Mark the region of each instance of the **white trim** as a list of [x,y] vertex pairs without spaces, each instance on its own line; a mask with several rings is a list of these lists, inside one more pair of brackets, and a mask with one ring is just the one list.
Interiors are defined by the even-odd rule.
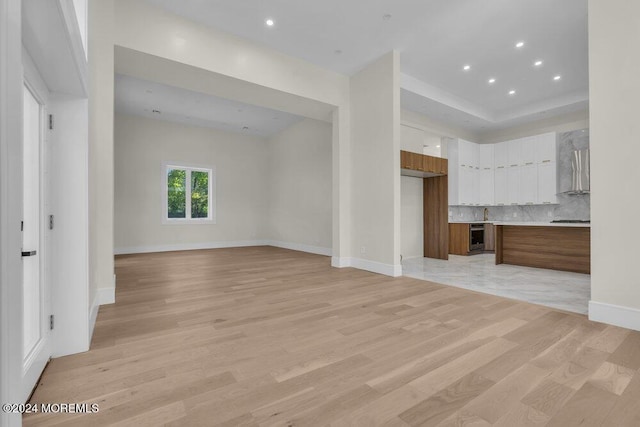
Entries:
[[331,266],[336,268],[340,268],[351,267],[351,258],[349,257],[340,257],[332,256],[331,262]]
[[[192,164],[181,162],[170,162],[164,161],[162,165],[161,194],[162,195],[161,220],[161,225],[195,225],[216,224],[216,170],[215,166],[207,166]],[[185,184],[185,218],[168,218],[168,196],[167,192],[168,184],[168,176],[167,172],[169,168],[186,171]],[[209,175],[208,184],[208,218],[191,218],[191,171],[205,172]]]
[[97,289],[96,297],[99,306],[111,304],[115,304],[115,287],[111,288],[101,288]]
[[[89,344],[92,338],[100,306],[115,303],[115,287],[111,288],[98,288],[91,306],[89,324]],[[114,279],[115,281],[115,274]]]
[[92,303],[90,311],[89,326],[89,345],[90,345],[95,327],[96,322],[100,304],[99,303],[99,292],[96,292],[94,299]]
[[609,324],[635,330],[640,332],[640,310],[634,308],[598,302],[593,300],[589,302],[589,319],[593,321]]
[[297,243],[284,242],[280,241],[268,240],[267,243],[270,246],[288,249],[304,252],[326,256],[332,256],[332,248],[321,247],[303,244]]
[[129,247],[115,248],[114,253],[115,255],[159,252],[182,251],[191,250],[210,249],[239,247],[262,246],[268,246],[269,242],[266,240],[248,240],[244,241],[227,241],[213,242],[191,243],[147,246]]
[[75,6],[71,0],[58,0],[58,6],[66,29],[65,33],[68,43],[67,45],[71,52],[76,70],[83,89],[83,94],[85,97],[88,93],[88,59],[86,47],[81,32],[79,21],[76,14]]
[[382,263],[364,259],[358,258],[351,258],[351,266],[355,268],[372,272],[388,276],[394,277],[398,277],[402,275],[402,266],[399,264],[395,265]]

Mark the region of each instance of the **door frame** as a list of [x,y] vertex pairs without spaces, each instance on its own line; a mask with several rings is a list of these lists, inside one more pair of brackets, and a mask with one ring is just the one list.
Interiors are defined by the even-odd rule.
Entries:
[[[0,73],[3,77],[0,81],[0,379],[0,399],[2,403],[18,403],[22,380],[22,269],[20,249],[22,242],[20,223],[22,212],[22,118],[23,77],[22,58],[21,4],[20,0],[0,0]],[[21,414],[5,413],[3,410],[0,414],[0,426],[21,426]]]
[[[41,338],[28,359],[22,359],[22,400],[27,400],[52,354],[52,334],[47,326],[49,317],[52,312],[51,285],[48,260],[49,236],[46,218],[50,202],[48,198],[49,190],[47,176],[49,172],[48,164],[49,164],[47,120],[48,115],[49,91],[38,70],[27,51],[23,48],[23,66],[24,74],[23,87],[28,90],[40,106],[39,122],[40,126],[39,133],[39,204],[40,210],[38,219],[40,224],[38,256],[39,262],[39,284],[41,291],[40,309],[41,317]],[[35,371],[30,371],[31,367],[35,367]]]

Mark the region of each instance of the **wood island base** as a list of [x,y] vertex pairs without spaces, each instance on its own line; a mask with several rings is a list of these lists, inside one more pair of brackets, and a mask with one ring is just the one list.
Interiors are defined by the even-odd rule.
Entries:
[[534,226],[496,225],[496,264],[508,264],[590,274],[590,227]]

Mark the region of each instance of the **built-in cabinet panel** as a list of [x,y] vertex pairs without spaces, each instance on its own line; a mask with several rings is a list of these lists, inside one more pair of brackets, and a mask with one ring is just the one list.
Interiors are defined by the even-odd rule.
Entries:
[[557,171],[555,162],[548,162],[546,163],[541,163],[537,165],[537,185],[538,189],[537,200],[537,204],[553,204],[557,203],[557,185],[556,181]]
[[521,168],[517,166],[507,168],[507,204],[512,205],[516,205],[520,204],[520,178]]
[[508,162],[507,166],[511,167],[515,167],[522,164],[523,142],[522,138],[517,140],[509,141],[507,145]]
[[527,205],[557,203],[556,194],[556,133],[549,133],[495,144],[476,144],[459,139],[451,141],[449,145],[449,159],[452,171],[449,177],[449,201],[451,205],[476,206],[507,205]]
[[533,136],[535,137],[530,137],[521,139],[521,155],[519,161],[519,165],[531,165],[535,163],[537,147],[537,137]]
[[537,203],[538,180],[537,179],[537,168],[535,164],[528,164],[520,167],[519,198],[519,204],[524,205],[532,205]]
[[508,194],[507,175],[507,168],[503,167],[500,167],[495,170],[494,175],[494,204],[497,206],[503,206],[509,204]]
[[508,166],[508,142],[500,142],[502,143],[493,144],[494,148],[494,166],[496,169],[501,167],[503,168]]
[[547,133],[538,136],[536,144],[537,147],[536,152],[536,163],[555,163],[557,159],[557,154],[556,133]]
[[478,193],[479,198],[477,203],[481,206],[489,206],[494,205],[494,195],[495,179],[494,170],[490,168],[491,169],[481,169],[479,172],[479,179],[477,180],[479,188]]
[[483,144],[478,146],[479,160],[479,167],[481,170],[494,169],[495,144]]

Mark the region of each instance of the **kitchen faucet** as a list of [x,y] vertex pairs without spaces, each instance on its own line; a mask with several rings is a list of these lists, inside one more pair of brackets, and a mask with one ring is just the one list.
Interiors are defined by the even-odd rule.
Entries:
[[484,210],[484,221],[488,221],[489,213],[489,211],[487,207],[485,207]]

